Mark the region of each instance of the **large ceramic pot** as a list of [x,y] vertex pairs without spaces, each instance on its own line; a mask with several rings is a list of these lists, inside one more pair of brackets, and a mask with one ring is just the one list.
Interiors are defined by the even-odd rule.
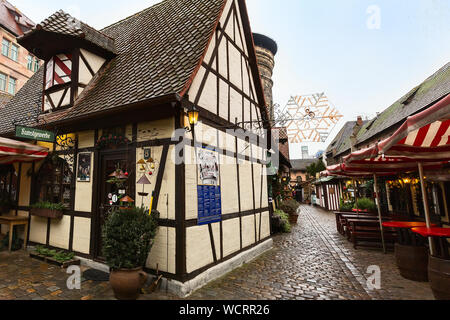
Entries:
[[430,256],[429,261],[429,269],[428,267],[429,274],[429,278],[432,290],[434,295],[437,300],[450,300],[450,260],[445,260]]
[[110,272],[110,284],[114,292],[115,296],[119,300],[137,300],[140,294],[141,289],[145,283],[148,277],[147,273],[144,272],[142,268],[138,268],[134,269],[122,269]]
[[405,278],[410,280],[424,282],[428,281],[428,249],[423,246],[409,246],[401,245],[397,243],[395,246],[395,254],[397,266],[399,269],[401,275]]

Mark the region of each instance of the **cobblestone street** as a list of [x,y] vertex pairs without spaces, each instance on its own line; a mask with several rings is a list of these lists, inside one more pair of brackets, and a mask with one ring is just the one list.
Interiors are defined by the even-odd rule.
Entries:
[[[408,299],[431,300],[433,296],[428,283],[419,283],[403,279],[397,270],[393,253],[383,254],[380,250],[362,249],[354,250],[352,245],[336,231],[334,214],[307,206],[301,206],[299,222],[290,234],[274,237],[274,248],[260,257],[220,279],[195,292],[187,299],[203,300],[330,300]],[[6,300],[17,299],[36,299],[103,300],[114,299],[108,282],[83,281],[81,290],[67,290],[66,285],[67,274],[62,270],[31,259],[22,251],[9,255],[4,252],[0,254],[0,299]],[[381,290],[371,291],[367,286],[367,268],[373,265],[380,266],[382,279]],[[175,299],[175,297],[165,294],[162,287],[160,292],[141,296],[143,300]]]

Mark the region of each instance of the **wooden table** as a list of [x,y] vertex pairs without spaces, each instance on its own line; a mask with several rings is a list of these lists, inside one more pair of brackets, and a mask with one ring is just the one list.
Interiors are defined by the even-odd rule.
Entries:
[[436,257],[446,260],[450,260],[450,257],[448,243],[446,239],[450,239],[450,228],[436,228],[438,227],[431,228],[421,227],[417,227],[412,229],[413,232],[421,235],[421,236],[426,238],[431,237],[435,242],[437,250],[436,254],[435,252]]
[[26,246],[28,239],[28,222],[29,218],[28,217],[18,216],[11,216],[7,215],[9,216],[0,216],[0,225],[4,224],[5,225],[9,225],[9,252],[11,252],[13,236],[13,232],[14,226],[25,225],[24,242],[23,249],[26,250]]

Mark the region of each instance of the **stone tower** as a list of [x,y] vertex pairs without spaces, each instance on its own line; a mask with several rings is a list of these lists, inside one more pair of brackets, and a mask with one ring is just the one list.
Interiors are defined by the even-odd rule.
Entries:
[[254,33],[253,35],[259,71],[260,73],[266,101],[266,105],[268,109],[271,120],[275,119],[274,118],[273,99],[273,95],[272,91],[273,87],[273,82],[272,77],[275,64],[274,58],[278,50],[278,47],[276,42],[270,38],[262,34]]

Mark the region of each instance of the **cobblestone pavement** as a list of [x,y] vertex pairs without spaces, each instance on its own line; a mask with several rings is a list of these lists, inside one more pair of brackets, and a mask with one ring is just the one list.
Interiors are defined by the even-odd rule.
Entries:
[[[336,231],[334,214],[307,206],[301,206],[299,224],[294,227],[291,234],[281,235],[274,237],[274,248],[260,257],[220,279],[195,292],[187,299],[202,300],[338,300],[400,299],[431,300],[433,296],[428,283],[420,283],[403,279],[397,270],[393,253],[383,254],[380,250],[368,249],[355,250],[351,244]],[[0,300],[104,300],[115,299],[107,282],[82,281],[81,290],[68,290],[66,285],[67,275],[64,270],[29,258],[23,250],[12,254],[0,253]],[[367,268],[373,265],[380,266],[382,279],[381,290],[370,291],[367,285]],[[159,292],[149,295],[142,295],[140,299],[147,300],[177,299],[173,295],[166,294],[162,288]]]

